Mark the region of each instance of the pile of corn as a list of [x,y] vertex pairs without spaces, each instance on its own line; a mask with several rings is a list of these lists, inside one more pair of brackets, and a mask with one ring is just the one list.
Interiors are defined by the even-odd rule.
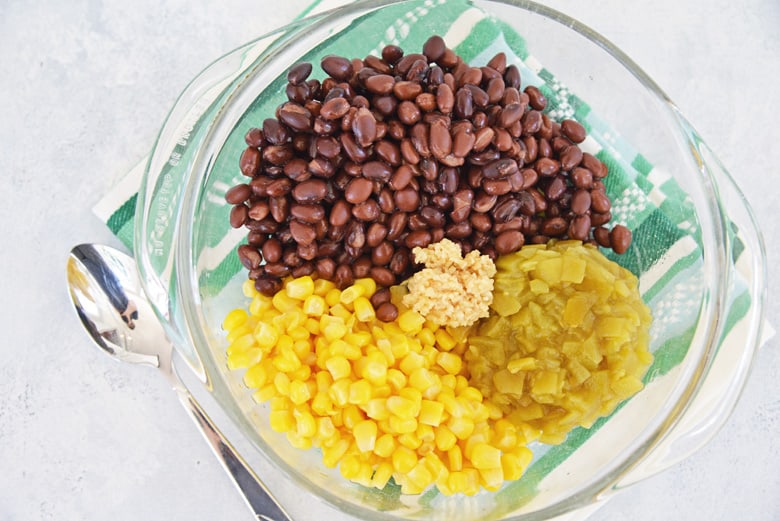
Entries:
[[535,440],[552,444],[561,443],[574,426],[587,427],[642,388],[642,377],[653,358],[648,350],[651,315],[639,296],[637,278],[590,246],[574,241],[552,241],[545,245],[532,245],[498,259],[490,316],[471,327],[440,327],[404,305],[405,286],[391,287],[391,299],[400,309],[395,322],[380,322],[370,301],[377,284],[367,277],[340,291],[332,282],[307,276],[286,280],[282,289],[271,298],[258,293],[249,279],[243,291],[251,300],[248,310],[234,309],[223,321],[229,343],[227,358],[230,370],[246,369],[244,380],[258,403],[268,403],[271,427],[299,449],[319,448],[326,467],[337,467],[344,477],[367,487],[383,488],[392,477],[404,494],[418,494],[434,484],[442,494],[476,494],[480,489],[497,490],[505,481],[519,479],[534,456],[526,445]]
[[[377,320],[369,299],[376,289],[373,279],[361,279],[341,292],[332,282],[307,276],[286,281],[282,290],[270,298],[256,292],[250,280],[244,286],[244,294],[252,299],[248,310],[234,309],[223,322],[230,344],[227,352],[229,369],[246,368],[245,384],[255,390],[255,401],[269,403],[271,428],[286,435],[291,444],[299,449],[320,448],[325,466],[338,468],[344,477],[367,487],[383,488],[392,477],[405,494],[418,494],[434,483],[442,494],[476,494],[480,489],[497,490],[505,481],[518,479],[533,457],[526,444],[539,434],[534,429],[519,427],[504,419],[502,411],[484,398],[463,374],[463,354],[467,347],[466,329],[439,327],[425,320],[418,312],[401,306],[398,320],[386,323]],[[402,301],[396,287],[393,302]]]

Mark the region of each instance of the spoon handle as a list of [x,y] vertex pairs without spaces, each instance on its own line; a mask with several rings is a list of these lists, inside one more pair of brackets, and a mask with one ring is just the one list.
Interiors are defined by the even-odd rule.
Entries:
[[192,395],[183,386],[177,386],[176,390],[182,404],[201,431],[207,441],[220,462],[232,479],[258,520],[263,521],[292,521],[290,517],[236,450],[214,424]]

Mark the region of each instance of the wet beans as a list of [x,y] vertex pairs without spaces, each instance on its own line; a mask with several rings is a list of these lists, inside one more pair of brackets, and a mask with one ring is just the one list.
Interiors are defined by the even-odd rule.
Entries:
[[399,313],[383,288],[408,278],[418,267],[412,261],[412,249],[449,237],[460,242],[464,253],[477,249],[493,257],[517,251],[523,244],[543,242],[552,237],[591,241],[620,253],[630,248],[631,232],[622,225],[609,229],[611,204],[601,180],[609,174],[604,163],[578,146],[587,138],[586,128],[574,120],[552,121],[544,112],[548,101],[536,86],[523,86],[518,67],[508,64],[502,52],[483,66],[466,65],[437,35],[425,42],[421,53],[409,53],[388,44],[379,55],[356,59],[332,55],[321,58],[320,67],[328,77],[312,79],[313,66],[298,62],[287,72],[287,102],[243,137],[247,146],[238,160],[238,170],[250,180],[230,188],[225,194],[231,227],[248,229],[249,241],[238,249],[238,255],[258,290],[269,295],[281,288],[280,277],[308,274],[332,280],[341,288],[364,276],[372,276],[380,287],[374,305],[380,319],[392,320]]

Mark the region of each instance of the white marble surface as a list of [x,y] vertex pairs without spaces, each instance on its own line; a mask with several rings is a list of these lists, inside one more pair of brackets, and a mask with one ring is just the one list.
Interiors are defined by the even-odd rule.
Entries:
[[[200,1],[6,0],[0,3],[0,228],[0,322],[0,520],[250,519],[244,506],[162,379],[154,371],[117,364],[92,348],[72,313],[65,289],[64,266],[69,247],[82,241],[118,244],[89,209],[120,175],[146,154],[167,110],[189,79],[216,57],[265,30],[289,21],[308,0],[204,2]],[[611,39],[647,71],[682,109],[739,182],[761,221],[769,254],[768,316],[776,321],[778,312],[779,196],[778,115],[780,108],[780,4],[775,0],[658,0],[627,3],[617,0],[549,0],[549,4],[578,18]],[[623,492],[593,517],[598,520],[780,520],[780,346],[775,338],[758,354],[750,380],[730,421],[703,450],[670,470]],[[312,519],[309,502],[294,500],[288,506],[298,520]],[[326,519],[342,517],[329,510]]]

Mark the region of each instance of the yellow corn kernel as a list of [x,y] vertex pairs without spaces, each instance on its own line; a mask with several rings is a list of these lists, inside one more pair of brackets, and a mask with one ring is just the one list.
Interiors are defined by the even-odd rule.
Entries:
[[299,435],[296,431],[289,431],[285,434],[288,441],[294,448],[302,450],[306,450],[310,449],[313,445],[312,438]]
[[324,416],[326,417],[319,417],[315,418],[317,426],[317,431],[316,436],[322,440],[329,440],[335,437],[338,432],[333,423],[330,417]]
[[500,467],[495,468],[479,469],[480,481],[481,486],[489,491],[496,491],[503,485],[504,479],[503,469]]
[[251,347],[242,351],[234,350],[228,355],[227,363],[228,368],[232,370],[246,368],[259,363],[263,357],[263,351],[259,348]]
[[404,332],[398,325],[397,320],[392,322],[386,322],[381,324],[377,329],[387,338],[395,336],[405,336]]
[[393,474],[393,469],[392,465],[388,462],[381,462],[377,467],[372,477],[371,476],[370,486],[381,490],[386,486]]
[[328,371],[318,371],[315,376],[316,384],[318,392],[326,392],[332,384],[334,380],[330,372]]
[[318,317],[323,315],[327,310],[327,305],[324,298],[322,296],[315,294],[307,296],[303,303],[302,310],[306,315]]
[[435,439],[434,427],[422,423],[418,421],[418,426],[415,434],[423,443],[428,444],[433,449],[433,443]]
[[311,276],[308,275],[293,279],[286,283],[285,288],[286,295],[297,300],[304,300],[309,296],[314,294],[314,281]]
[[296,408],[293,412],[293,415],[296,421],[296,432],[301,436],[311,438],[317,433],[317,424],[312,414],[307,410],[302,411]]
[[418,461],[416,465],[406,474],[408,478],[418,489],[423,490],[433,483],[434,479],[433,475],[426,465],[424,461]]
[[457,394],[461,394],[463,390],[469,387],[469,383],[468,381],[464,376],[460,375],[456,375],[456,383],[455,390]]
[[342,411],[342,419],[344,427],[350,429],[354,429],[355,425],[365,420],[365,418],[361,410],[355,405],[349,404],[344,407]]
[[237,338],[231,342],[227,349],[228,356],[243,355],[253,348],[259,347],[255,339],[254,335],[248,334],[249,335],[244,335]]
[[462,358],[454,353],[446,352],[439,352],[436,358],[436,364],[441,367],[449,374],[455,375],[460,373],[462,366]]
[[408,477],[409,476],[398,476],[398,483],[401,487],[401,493],[409,495],[418,495],[423,493],[423,489],[414,484]]
[[350,404],[362,405],[367,404],[372,397],[372,387],[369,381],[363,379],[350,383],[348,400]]
[[343,339],[348,343],[355,346],[362,348],[367,346],[371,343],[372,339],[371,333],[364,331],[357,331],[353,332],[350,332],[345,335]]
[[259,293],[257,293],[252,299],[249,306],[249,311],[251,315],[255,316],[259,316],[263,313],[271,309],[273,306],[271,298]]
[[277,390],[280,395],[287,396],[289,395],[290,387],[290,379],[288,375],[283,372],[277,372],[274,377],[273,383]]
[[437,346],[442,350],[448,352],[452,350],[457,344],[456,339],[444,328],[440,328],[435,331],[435,337]]
[[413,405],[412,410],[412,415],[416,417],[419,415],[420,407],[422,399],[422,393],[418,389],[410,387],[405,387],[398,391],[398,395],[411,401]]
[[452,471],[452,468],[447,479],[447,487],[451,494],[465,493],[467,486],[467,476],[464,472],[460,471]]
[[308,337],[303,339],[294,340],[292,350],[301,361],[306,363],[307,358],[312,354],[312,343]]
[[348,360],[342,356],[334,356],[328,359],[327,359],[325,364],[334,381],[348,377],[351,372],[351,366]]
[[423,327],[420,331],[416,336],[418,340],[419,340],[421,344],[426,345],[432,346],[436,343],[434,332],[427,327]]
[[316,318],[310,317],[304,322],[304,326],[311,335],[319,335],[320,331],[320,322]]
[[323,297],[331,290],[336,288],[335,283],[323,278],[319,278],[314,281],[314,294]]
[[361,407],[368,417],[377,420],[384,420],[390,418],[390,412],[387,408],[386,399],[382,398],[372,398]]
[[416,352],[413,351],[404,356],[399,365],[399,367],[403,373],[407,375],[411,375],[413,371],[420,368],[425,366],[426,362],[423,356]]
[[339,289],[334,286],[334,287],[330,289],[325,293],[324,297],[326,302],[329,307],[334,306],[340,302],[340,298],[341,292]]
[[417,427],[417,421],[414,417],[408,418],[401,418],[395,415],[391,415],[388,421],[391,432],[398,434],[412,433],[416,431]]
[[291,412],[287,410],[278,410],[269,412],[269,422],[271,427],[274,431],[282,433],[287,432],[295,428],[295,420]]
[[287,327],[288,335],[292,340],[296,342],[302,340],[308,340],[310,336],[310,332],[309,332],[304,325],[304,321],[300,324],[293,327]]
[[397,446],[395,438],[392,434],[387,433],[381,435],[376,441],[373,451],[374,453],[383,458],[390,458]]
[[451,374],[440,375],[440,381],[442,385],[442,390],[449,390],[454,391],[456,384],[456,380],[455,375]]
[[253,393],[253,399],[258,403],[263,403],[268,401],[272,398],[277,395],[276,387],[272,383],[268,383]]
[[276,344],[279,338],[280,334],[277,328],[271,324],[263,321],[261,321],[256,325],[254,332],[254,336],[258,346],[262,349],[269,350]]
[[[403,334],[395,335],[389,340],[391,346],[391,350],[392,354],[395,359],[402,359],[408,355],[412,351],[411,347],[411,343],[409,338]],[[379,341],[376,342],[379,344]]]
[[439,426],[444,416],[444,406],[441,402],[423,399],[420,405],[420,410],[418,419],[419,423],[430,426],[435,427]]
[[480,489],[480,478],[479,471],[474,468],[464,468],[462,471],[465,476],[465,485],[462,493],[468,496],[472,496],[478,493]]
[[251,279],[246,279],[242,284],[242,292],[245,297],[250,298],[254,297],[258,293],[255,287],[254,283],[255,281]]
[[440,425],[434,429],[434,441],[437,449],[443,452],[445,452],[456,446],[458,439],[446,425]]
[[407,383],[407,378],[405,374],[401,371],[395,368],[390,368],[387,372],[387,381],[390,385],[392,389],[396,392],[405,387]]
[[359,422],[354,426],[353,433],[357,447],[362,452],[370,452],[375,449],[377,438],[377,425],[374,421],[368,420],[364,420]]
[[295,354],[292,347],[285,347],[282,349],[277,349],[277,355],[273,359],[273,364],[276,369],[283,372],[293,372],[301,366],[301,362]]
[[336,340],[341,339],[348,331],[344,321],[328,321],[327,325],[321,328],[321,332],[325,338],[328,342],[332,342]]
[[297,380],[292,380],[289,385],[289,396],[291,401],[296,405],[301,405],[311,399],[311,390],[305,382]]
[[475,425],[471,419],[464,417],[453,417],[446,423],[451,432],[460,440],[465,440],[473,433]]
[[243,309],[238,308],[233,310],[227,314],[222,324],[222,328],[226,331],[231,331],[245,323],[248,317],[248,313]]
[[403,332],[410,334],[416,334],[420,332],[425,322],[425,318],[416,311],[410,309],[403,312],[398,318],[398,325]]
[[366,277],[362,278],[359,278],[354,281],[354,286],[359,286],[363,287],[364,291],[362,296],[369,298],[376,292],[377,287],[376,283],[374,279],[370,277]]
[[504,452],[501,456],[501,465],[504,479],[510,481],[519,479],[522,475],[526,467],[517,454],[510,452]]
[[243,379],[246,386],[250,388],[258,389],[264,385],[268,379],[268,371],[264,365],[259,363],[250,367],[245,373]]
[[237,339],[247,334],[251,335],[256,325],[256,322],[251,322],[248,320],[241,325],[231,330],[227,333],[225,337],[228,343],[233,343]]
[[332,445],[322,448],[323,462],[324,465],[329,468],[334,468],[338,465],[342,458],[349,448],[350,442],[342,438]]
[[391,386],[387,383],[380,385],[375,385],[373,389],[373,396],[377,398],[387,398],[393,394]]
[[288,295],[286,291],[279,291],[272,297],[272,301],[273,307],[277,310],[282,313],[298,308],[300,301]]
[[307,319],[307,315],[299,308],[292,309],[285,312],[281,315],[281,325],[278,329],[289,332],[299,327],[302,327]]
[[385,356],[380,351],[376,351],[366,355],[363,359],[363,363],[359,373],[360,375],[372,384],[376,386],[384,385],[387,380],[388,368]]
[[491,441],[492,444],[503,451],[510,450],[517,446],[520,441],[518,438],[517,429],[514,424],[504,418],[499,418],[493,425],[494,432]]
[[412,450],[402,446],[398,446],[392,455],[392,464],[396,473],[401,474],[407,474],[417,463],[418,459],[416,455]]
[[420,367],[413,370],[409,375],[409,385],[414,388],[422,392],[435,387],[440,388],[439,376],[424,367]]
[[365,287],[358,285],[352,285],[342,290],[340,295],[339,302],[345,305],[351,304],[359,297],[363,296],[365,293]]
[[365,461],[361,461],[361,464],[357,475],[350,480],[364,487],[369,487],[371,483],[371,478],[373,473],[373,469],[372,465]]
[[352,479],[358,476],[360,469],[361,463],[359,457],[355,454],[351,454],[343,457],[339,465],[339,469],[342,476],[347,479]]
[[486,443],[475,443],[470,453],[470,460],[473,466],[478,469],[488,469],[501,468],[501,451],[498,449]]
[[333,403],[327,391],[322,392],[317,392],[312,399],[311,408],[314,412],[321,416],[326,416],[334,411]]
[[349,360],[356,361],[360,361],[363,355],[360,347],[348,343],[341,340],[337,340],[337,342],[343,342],[341,346],[342,351],[341,352],[342,355]]
[[450,471],[461,471],[463,468],[463,453],[461,447],[456,444],[446,451],[447,456],[447,460],[449,467]]
[[349,394],[349,388],[351,381],[347,378],[343,378],[335,381],[330,387],[328,391],[328,395],[336,407],[343,408],[348,404]]
[[417,436],[415,432],[406,432],[399,434],[396,438],[399,444],[412,450],[417,451],[422,444],[422,440]]
[[437,401],[441,402],[443,405],[447,414],[453,417],[462,417],[465,413],[460,402],[452,395],[446,392],[441,394],[437,397]]
[[308,365],[301,365],[300,367],[291,373],[288,373],[292,380],[296,380],[304,382],[309,388],[312,395],[316,392],[316,381],[311,378],[312,374],[312,368]]
[[468,386],[459,391],[458,394],[459,397],[470,401],[479,403],[483,401],[483,396],[481,392],[475,387]]
[[352,317],[352,313],[349,308],[348,310],[342,303],[338,303],[330,307],[329,312],[331,316],[340,318],[346,325],[347,320]]
[[368,299],[364,297],[357,297],[353,303],[354,310],[355,316],[359,321],[364,322],[373,321],[376,317],[375,310]]
[[446,478],[449,473],[448,468],[438,455],[432,452],[429,452],[422,458],[426,466],[432,474],[435,481],[439,481]]
[[414,402],[410,399],[399,396],[390,396],[386,401],[387,409],[393,414],[401,418],[414,418]]

